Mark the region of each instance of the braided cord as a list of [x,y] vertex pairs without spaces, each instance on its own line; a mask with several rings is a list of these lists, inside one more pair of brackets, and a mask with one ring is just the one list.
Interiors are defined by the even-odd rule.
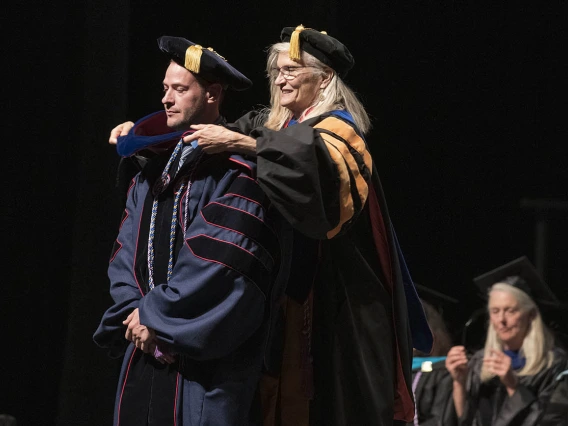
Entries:
[[149,276],[148,281],[150,290],[153,290],[154,286],[154,264],[155,254],[154,247],[155,227],[158,208],[158,198],[160,194],[169,184],[171,179],[169,173],[172,164],[177,157],[183,145],[183,139],[180,139],[168,161],[153,192],[154,197],[152,206],[150,226],[148,241],[148,255],[147,259]]
[[[170,225],[169,246],[169,255],[167,271],[167,281],[168,283],[173,272],[177,220],[181,199],[182,201],[184,190],[186,193],[185,200],[183,224],[181,224],[183,236],[185,235],[189,220],[189,195],[196,169],[202,157],[202,152],[193,163],[191,168],[186,177],[181,181],[179,186],[175,192],[174,203]],[[170,177],[168,173],[171,165],[177,156],[182,146],[182,140],[180,140],[162,174],[160,181],[161,185],[154,193],[154,198],[152,206],[150,229],[148,243],[148,256],[149,286],[151,291],[154,287],[154,258],[155,260],[154,249],[155,225],[158,209],[158,196],[167,187],[170,182]]]
[[176,228],[177,224],[178,205],[180,200],[181,195],[187,183],[182,181],[178,189],[175,194],[174,203],[171,221],[170,226],[169,249],[169,255],[167,273],[167,282],[169,282],[173,269],[173,257],[175,245]]

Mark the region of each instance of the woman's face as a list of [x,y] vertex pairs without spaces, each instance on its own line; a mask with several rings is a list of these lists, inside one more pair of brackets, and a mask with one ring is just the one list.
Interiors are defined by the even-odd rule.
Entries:
[[512,294],[504,291],[495,290],[490,292],[489,305],[489,309],[490,321],[499,338],[503,342],[505,349],[512,350],[517,350],[521,348],[524,339],[528,332],[533,315],[531,312],[522,312],[518,302]]
[[320,89],[325,87],[323,75],[313,73],[315,69],[311,67],[306,67],[302,62],[298,63],[290,59],[288,52],[281,52],[278,57],[276,66],[279,70],[283,67],[289,67],[296,76],[292,79],[288,79],[284,78],[283,74],[280,72],[273,83],[280,89],[280,104],[291,111],[296,118],[299,118],[306,109],[314,104],[318,98]]

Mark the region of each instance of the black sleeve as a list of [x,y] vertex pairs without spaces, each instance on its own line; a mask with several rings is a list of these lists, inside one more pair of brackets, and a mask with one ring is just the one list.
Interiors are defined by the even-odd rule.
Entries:
[[544,411],[550,400],[555,386],[555,379],[561,370],[561,364],[557,358],[551,367],[533,376],[522,377],[518,386],[514,394],[510,397],[506,397],[504,402],[500,409],[499,414],[495,422],[495,426],[512,426],[518,424],[524,426],[533,426],[540,425],[540,420],[544,413]]
[[415,396],[418,419],[418,423],[422,426],[435,426],[439,425],[443,417],[444,408],[447,402],[452,396],[452,379],[449,373],[445,368],[437,370],[428,373],[422,373],[416,389]]
[[252,111],[244,115],[234,122],[227,125],[229,129],[248,135],[256,128],[262,126],[266,120],[267,114],[262,112],[256,111]]
[[[452,394],[451,392],[444,410],[442,424],[445,426],[468,426],[472,425],[477,413],[480,388],[481,384],[480,377],[480,371],[483,359],[483,350],[475,353],[468,365],[469,369],[466,385],[466,394],[464,410],[462,417],[458,418],[455,408]],[[453,380],[450,385],[453,393]]]
[[558,378],[556,381],[555,387],[549,403],[546,408],[544,415],[541,421],[541,426],[568,426],[568,370],[566,370],[563,376]]
[[257,178],[264,191],[285,218],[298,230],[311,238],[322,239],[329,239],[344,232],[364,208],[369,191],[369,184],[373,167],[371,158],[364,141],[350,125],[334,117],[329,117],[312,125],[303,123],[275,131],[263,127],[255,129],[250,135],[257,140]]
[[[498,385],[495,389],[495,399],[500,392],[504,397],[503,402],[498,408],[498,412],[493,413],[493,426],[535,426],[540,425],[544,411],[550,400],[554,384],[554,379],[561,369],[562,359],[557,359],[552,366],[533,376],[522,376],[515,392],[512,396],[508,396],[503,385]],[[473,424],[474,420],[483,416],[483,408],[480,404],[480,394],[482,386],[480,378],[480,374],[483,357],[482,350],[470,360],[470,373],[468,379],[466,404],[463,416],[457,419],[451,397],[445,413],[444,425],[455,425],[464,426]]]

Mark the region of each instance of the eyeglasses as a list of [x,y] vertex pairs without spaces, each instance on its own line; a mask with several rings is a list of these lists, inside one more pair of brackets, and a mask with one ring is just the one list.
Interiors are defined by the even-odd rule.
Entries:
[[302,74],[299,70],[306,68],[315,68],[311,66],[284,66],[279,68],[277,67],[271,69],[269,75],[272,79],[276,80],[280,74],[283,78],[287,80],[292,80]]

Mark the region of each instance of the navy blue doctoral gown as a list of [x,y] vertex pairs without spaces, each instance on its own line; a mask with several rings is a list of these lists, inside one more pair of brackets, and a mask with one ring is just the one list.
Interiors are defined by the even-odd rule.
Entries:
[[[154,329],[159,340],[178,355],[174,366],[174,387],[171,401],[161,405],[171,408],[174,424],[187,426],[204,425],[248,425],[251,406],[261,372],[269,326],[272,301],[280,297],[273,284],[281,261],[277,222],[271,221],[270,204],[255,179],[255,164],[239,156],[218,155],[210,156],[204,155],[194,169],[190,191],[183,193],[179,205],[173,273],[169,281],[165,280],[165,265],[159,261],[160,253],[156,254],[155,288],[149,292],[147,255],[150,214],[153,197],[151,191],[167,157],[157,156],[135,177],[129,190],[126,207],[109,266],[110,290],[114,303],[106,312],[94,337],[96,344],[109,349],[112,356],[125,354],[117,392],[114,421],[120,425],[124,392],[128,390],[132,364],[141,359],[139,351],[125,340],[122,322],[135,308],[139,309],[140,323]],[[177,176],[183,177],[193,165],[194,158],[182,168],[160,199],[159,211],[172,211]],[[168,234],[171,215],[164,214],[168,226],[159,226],[162,217],[157,218],[156,245]],[[187,222],[187,229],[184,236],[180,225]]]

